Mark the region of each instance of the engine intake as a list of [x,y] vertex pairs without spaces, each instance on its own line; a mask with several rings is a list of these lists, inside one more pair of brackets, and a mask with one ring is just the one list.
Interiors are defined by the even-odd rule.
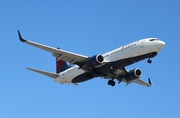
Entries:
[[87,60],[86,65],[90,67],[94,67],[102,64],[104,60],[104,57],[102,55],[98,54],[99,55],[95,55],[91,57]]
[[126,78],[126,79],[133,80],[141,77],[142,75],[142,71],[140,69],[136,68],[136,69],[131,70],[127,73]]

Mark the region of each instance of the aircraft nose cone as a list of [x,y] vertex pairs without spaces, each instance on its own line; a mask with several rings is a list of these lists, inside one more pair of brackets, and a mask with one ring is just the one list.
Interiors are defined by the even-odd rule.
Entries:
[[155,43],[157,44],[155,45],[158,45],[158,48],[161,49],[165,46],[165,42],[163,41],[159,41]]

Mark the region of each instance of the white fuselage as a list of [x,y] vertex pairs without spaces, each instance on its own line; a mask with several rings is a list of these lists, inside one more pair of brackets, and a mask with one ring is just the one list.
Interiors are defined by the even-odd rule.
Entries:
[[[165,43],[164,42],[159,40],[156,38],[148,38],[140,40],[137,41],[124,46],[122,46],[116,49],[106,53],[102,55],[107,62],[112,62],[128,58],[135,57],[146,54],[153,52],[159,52],[163,47]],[[78,68],[80,67],[76,65],[64,71],[59,74],[58,78],[55,79],[56,82],[60,82],[61,84],[66,83],[72,83],[72,79],[84,73],[85,73],[85,71],[81,69]],[[104,64],[100,65],[101,66]]]

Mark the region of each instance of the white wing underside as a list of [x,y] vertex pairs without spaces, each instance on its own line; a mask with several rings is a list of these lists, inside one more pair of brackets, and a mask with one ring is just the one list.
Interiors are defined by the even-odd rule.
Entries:
[[149,87],[153,85],[151,84],[150,84],[140,79],[136,79],[132,81],[138,84],[143,85]]
[[28,44],[41,49],[52,53],[54,57],[55,56],[59,61],[60,59],[70,63],[73,64],[75,64],[79,65],[83,64],[88,60],[88,56],[86,56],[74,53],[59,49],[45,45],[41,44],[31,41],[27,40],[23,38],[22,37],[19,30],[18,29],[18,33],[20,41],[21,41]]
[[77,54],[63,50],[58,49],[48,46],[34,42],[27,40],[24,42],[26,43],[36,47],[52,53],[53,55],[54,56],[59,59],[61,59],[72,64],[74,64],[76,62],[83,62],[87,60],[88,58],[88,57],[83,55]]

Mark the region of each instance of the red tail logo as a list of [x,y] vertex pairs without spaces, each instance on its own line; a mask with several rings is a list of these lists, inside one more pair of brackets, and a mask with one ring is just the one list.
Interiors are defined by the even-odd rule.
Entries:
[[69,68],[68,64],[64,61],[62,60],[57,60],[57,57],[56,60],[56,72],[57,74]]

